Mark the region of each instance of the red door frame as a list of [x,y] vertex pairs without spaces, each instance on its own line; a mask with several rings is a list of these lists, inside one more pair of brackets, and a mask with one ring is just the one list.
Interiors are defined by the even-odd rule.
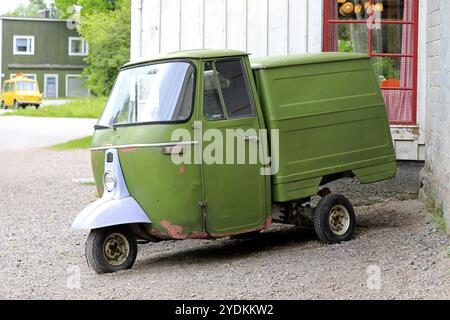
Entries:
[[[393,54],[373,53],[373,29],[369,29],[369,35],[368,39],[369,43],[369,53],[370,57],[403,57],[412,58],[413,62],[412,73],[413,84],[412,88],[384,88],[381,90],[401,90],[412,91],[412,121],[408,122],[394,121],[389,122],[394,125],[417,125],[417,96],[418,92],[417,88],[418,80],[418,39],[419,17],[419,0],[411,0],[413,3],[413,10],[414,14],[413,21],[391,20],[382,20],[380,24],[399,24],[403,25],[408,24],[413,26],[413,50],[412,54]],[[329,19],[329,1],[332,1],[337,4],[336,0],[324,0],[323,2],[324,8],[323,51],[329,51],[329,44],[328,40],[329,34],[329,28],[330,24],[353,24],[357,23],[362,24],[362,23],[366,24],[368,20],[333,20]],[[372,6],[375,0],[369,0]]]

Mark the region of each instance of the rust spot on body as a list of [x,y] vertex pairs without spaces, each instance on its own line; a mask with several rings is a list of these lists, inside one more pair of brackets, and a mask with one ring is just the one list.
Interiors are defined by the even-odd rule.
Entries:
[[272,217],[271,212],[267,218],[266,217],[265,229],[271,228],[270,227],[272,224]]
[[270,214],[266,219],[263,225],[256,228],[245,229],[236,232],[232,232],[217,234],[211,234],[207,232],[199,231],[195,231],[189,234],[184,233],[184,228],[181,226],[173,224],[166,220],[162,220],[160,223],[161,226],[167,230],[167,235],[164,234],[156,230],[152,230],[151,233],[154,236],[161,239],[173,239],[177,240],[196,239],[215,239],[228,237],[242,234],[265,230],[270,227],[272,223],[272,218]]

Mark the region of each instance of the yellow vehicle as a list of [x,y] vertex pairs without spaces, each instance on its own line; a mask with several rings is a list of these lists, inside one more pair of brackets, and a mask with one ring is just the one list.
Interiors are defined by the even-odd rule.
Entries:
[[34,80],[22,76],[18,76],[13,79],[8,80],[4,81],[1,97],[1,105],[3,109],[7,109],[9,107],[13,107],[17,109],[20,107],[25,108],[28,106],[34,106],[38,109],[42,103],[42,95],[40,92],[38,82]]

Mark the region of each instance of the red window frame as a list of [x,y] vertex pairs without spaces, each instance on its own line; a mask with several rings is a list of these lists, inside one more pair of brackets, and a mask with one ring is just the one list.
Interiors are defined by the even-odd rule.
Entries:
[[[396,125],[417,125],[417,119],[418,69],[418,50],[419,4],[419,0],[411,0],[413,3],[413,17],[412,21],[398,20],[381,20],[380,24],[387,24],[412,25],[413,31],[413,49],[411,54],[373,53],[373,28],[368,28],[368,53],[371,58],[378,57],[407,58],[412,58],[412,88],[400,87],[382,87],[382,91],[388,90],[411,91],[412,93],[412,101],[411,110],[412,118],[410,122],[398,121],[390,121],[391,124]],[[368,20],[348,20],[330,19],[330,1],[331,1],[337,4],[336,0],[323,0],[324,10],[323,46],[323,51],[330,51],[329,47],[330,25],[337,24],[366,24]],[[374,0],[370,0],[370,5],[374,5]]]

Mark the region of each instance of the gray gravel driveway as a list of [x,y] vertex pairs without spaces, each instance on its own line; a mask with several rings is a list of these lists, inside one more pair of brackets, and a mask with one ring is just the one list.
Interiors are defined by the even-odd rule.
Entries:
[[337,299],[415,299],[450,299],[450,260],[447,254],[448,238],[439,231],[430,216],[416,200],[400,202],[394,201],[356,208],[358,221],[355,240],[341,245],[328,246],[320,244],[312,232],[300,232],[292,227],[276,226],[252,239],[238,240],[223,239],[214,241],[191,240],[178,242],[172,241],[140,246],[135,269],[110,275],[97,275],[87,267],[83,253],[86,234],[72,231],[69,226],[79,211],[97,198],[94,186],[73,183],[74,178],[91,178],[91,172],[88,151],[58,152],[43,150],[11,150],[7,152],[0,151],[0,298],[13,299],[181,299],[307,299],[314,298]]

